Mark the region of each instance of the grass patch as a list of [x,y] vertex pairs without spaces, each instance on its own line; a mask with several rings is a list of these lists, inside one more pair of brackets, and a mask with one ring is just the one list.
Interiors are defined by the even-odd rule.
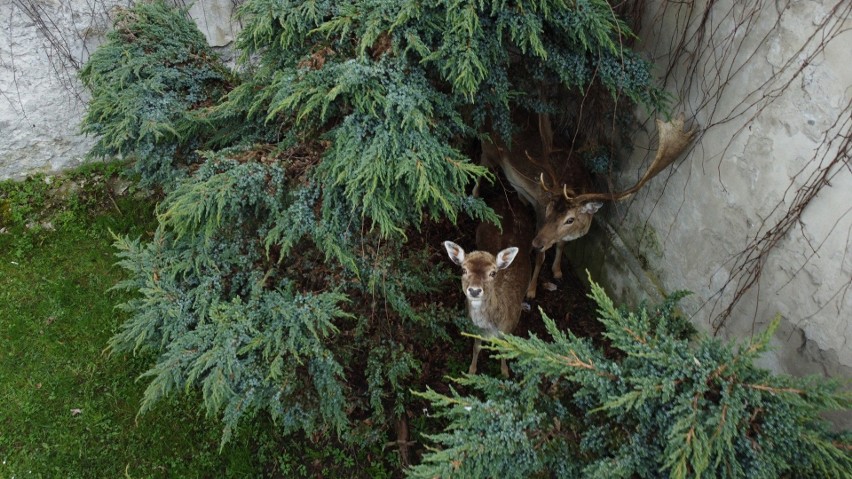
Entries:
[[109,167],[88,168],[65,177],[52,177],[50,186],[42,176],[16,183],[0,182],[0,405],[0,478],[55,477],[75,478],[106,477],[258,477],[268,475],[271,457],[257,454],[259,440],[244,432],[219,452],[221,426],[215,418],[206,418],[193,394],[167,400],[146,415],[136,418],[145,384],[134,381],[148,367],[152,358],[110,356],[104,348],[125,316],[113,306],[128,299],[125,293],[108,290],[125,274],[115,263],[111,232],[147,237],[155,227],[154,202],[136,192],[131,184],[118,178]]
[[116,262],[112,233],[150,239],[157,226],[154,198],[119,176],[121,164],[87,166],[59,177],[36,176],[21,182],[0,182],[0,405],[0,478],[230,478],[401,477],[395,450],[375,447],[353,449],[322,437],[282,436],[267,416],[244,423],[220,452],[222,425],[218,418],[206,418],[198,391],[160,401],[152,411],[137,417],[146,382],[135,380],[153,364],[155,355],[111,355],[105,346],[127,316],[113,307],[130,299],[129,293],[109,290],[126,275]]

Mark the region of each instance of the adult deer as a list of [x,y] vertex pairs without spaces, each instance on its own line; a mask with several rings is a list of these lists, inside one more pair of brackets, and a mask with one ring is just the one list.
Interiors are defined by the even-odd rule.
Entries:
[[[443,244],[451,260],[462,267],[463,273],[461,280],[466,300],[468,314],[473,323],[482,330],[482,337],[492,337],[512,332],[519,322],[524,297],[530,278],[531,265],[529,259],[534,227],[525,206],[511,193],[501,191],[490,205],[501,219],[502,231],[489,222],[480,223],[476,230],[476,243],[478,250],[466,253],[462,247],[447,240]],[[481,347],[481,339],[475,339],[472,359],[469,369],[470,374],[476,374],[478,357]],[[508,378],[508,368],[506,361],[501,359],[501,373]]]
[[[590,176],[575,158],[555,155],[566,150],[554,148],[552,127],[548,115],[539,113],[537,120],[538,139],[535,135],[514,135],[511,149],[504,144],[497,134],[490,134],[491,141],[482,141],[482,164],[488,166],[499,166],[511,184],[525,200],[535,208],[536,213],[537,233],[532,242],[532,247],[537,250],[535,266],[526,294],[527,298],[535,298],[538,278],[546,250],[556,244],[555,258],[551,269],[554,278],[562,278],[561,261],[564,244],[583,236],[589,231],[593,216],[602,206],[604,201],[617,201],[627,198],[643,187],[647,182],[672,163],[686,148],[692,140],[696,130],[685,131],[683,114],[668,122],[656,121],[659,139],[659,144],[654,160],[637,183],[624,191],[616,193],[588,192],[593,187]],[[550,186],[545,183],[545,173],[549,176]]]

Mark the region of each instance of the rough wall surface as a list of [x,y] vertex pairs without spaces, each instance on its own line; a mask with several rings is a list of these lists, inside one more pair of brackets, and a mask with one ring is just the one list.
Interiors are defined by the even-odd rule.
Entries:
[[[117,8],[132,5],[130,0],[0,0],[0,137],[0,179],[19,178],[39,172],[49,173],[80,164],[94,142],[79,133],[79,124],[85,110],[86,94],[76,77],[76,71],[87,59],[96,46],[102,42]],[[232,0],[197,0],[189,11],[213,47],[226,47],[231,43],[238,28],[232,20],[233,4]]]
[[[836,0],[810,1],[721,1],[670,2],[648,1],[639,48],[658,65],[668,91],[676,96],[676,111],[683,111],[704,129],[690,152],[627,203],[609,206],[591,234],[578,242],[572,254],[576,267],[589,268],[594,279],[601,281],[619,298],[631,301],[684,289],[695,293],[680,304],[698,327],[725,338],[745,338],[762,329],[779,313],[783,323],[774,340],[776,348],[763,365],[787,373],[852,377],[852,191],[852,55],[852,2]],[[634,183],[653,152],[655,137],[653,122],[648,120],[619,182],[625,186]],[[635,291],[636,279],[644,285],[645,291]]]

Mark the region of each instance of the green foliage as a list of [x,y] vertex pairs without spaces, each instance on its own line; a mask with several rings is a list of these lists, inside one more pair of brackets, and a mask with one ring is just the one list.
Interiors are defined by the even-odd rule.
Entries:
[[[118,176],[125,166],[120,164],[90,163],[55,177],[38,174],[19,181],[0,181],[0,234],[5,236],[4,246],[16,259],[23,259],[44,243],[54,231],[61,229],[78,229],[81,222],[86,222],[93,211],[120,210],[118,204],[124,195],[137,193],[135,186],[129,181]],[[83,232],[89,234],[97,236],[97,232]]]
[[369,351],[366,371],[368,384],[370,391],[370,402],[375,418],[382,422],[385,415],[384,403],[387,395],[386,387],[393,392],[392,411],[395,416],[401,416],[405,411],[405,406],[409,400],[405,380],[410,380],[419,368],[419,362],[410,352],[405,350],[403,345],[389,341],[384,341]]
[[848,439],[829,432],[819,413],[852,408],[852,394],[840,391],[836,382],[776,375],[754,365],[780,322],[776,319],[764,333],[744,344],[725,343],[710,337],[671,333],[679,320],[672,314],[673,300],[656,309],[643,307],[634,312],[616,308],[598,285],[591,287],[611,350],[608,354],[569,332],[560,331],[552,320],[545,319],[552,341],[505,336],[490,341],[490,348],[513,360],[514,382],[481,376],[467,376],[455,381],[476,394],[439,394],[430,390],[422,394],[451,422],[444,433],[430,436],[439,446],[409,472],[409,477],[528,477],[551,472],[560,477],[673,477],[765,478],[790,477],[850,477],[852,463]]
[[[198,405],[203,393],[175,394],[138,417],[139,403],[147,384],[131,380],[146,371],[157,358],[153,353],[134,356],[104,354],[104,345],[127,317],[113,309],[116,302],[131,300],[137,294],[106,290],[126,273],[114,264],[113,233],[147,237],[157,225],[152,197],[114,174],[127,165],[95,163],[58,176],[0,182],[0,198],[6,199],[22,220],[6,226],[0,237],[0,394],[0,477],[89,479],[93,477],[164,478],[214,477],[219,478],[352,477],[352,470],[364,471],[362,477],[393,478],[394,464],[382,458],[381,446],[346,448],[343,444],[298,436],[284,437],[264,418],[244,422],[245,427],[233,435],[226,449],[220,451],[221,429],[216,418],[207,418]],[[27,223],[53,226],[25,227]]]
[[143,185],[171,184],[184,173],[183,166],[196,161],[194,150],[203,144],[204,138],[199,138],[200,119],[192,112],[222,95],[227,73],[192,21],[181,11],[170,8],[162,1],[138,3],[133,9],[119,10],[114,30],[107,34],[107,41],[95,51],[81,72],[81,79],[93,95],[83,122],[83,131],[98,136],[91,155],[111,158],[116,156],[133,160],[135,171],[140,174]]
[[[0,398],[0,477],[58,477],[83,479],[93,477],[243,477],[264,471],[259,467],[237,469],[232,463],[253,460],[251,443],[240,436],[226,455],[218,454],[217,446],[220,433],[216,423],[199,416],[194,396],[170,400],[137,422],[138,399],[145,386],[127,379],[145,370],[147,358],[116,358],[103,354],[104,345],[124,317],[115,313],[114,304],[129,297],[106,289],[123,277],[123,271],[115,266],[110,230],[124,234],[142,235],[155,225],[153,200],[137,197],[133,187],[111,192],[112,166],[92,165],[58,176],[33,178],[20,182],[0,181],[0,198],[6,198],[24,222],[53,226],[29,227],[16,223],[0,236]],[[23,243],[34,247],[21,249]]]
[[[488,117],[505,134],[509,134],[508,108],[523,104],[535,109],[552,109],[561,98],[578,95],[594,81],[613,93],[652,108],[664,107],[663,94],[650,82],[649,65],[621,45],[633,35],[605,1],[492,3],[470,1],[433,3],[368,0],[345,3],[256,0],[246,2],[240,11],[247,22],[238,43],[252,72],[216,110],[244,112],[251,121],[264,114],[266,123],[288,125],[305,135],[326,137],[331,145],[315,173],[322,184],[343,191],[347,206],[379,228],[383,235],[400,235],[411,226],[417,227],[425,215],[455,219],[460,210],[482,217],[480,205],[465,198],[464,187],[485,171],[470,162],[459,138],[477,138]],[[552,84],[553,94],[541,99],[541,84]]]
[[[200,389],[208,413],[223,416],[225,443],[243,418],[268,413],[282,432],[331,433],[352,439],[346,410],[371,411],[375,424],[385,422],[386,401],[394,415],[401,415],[408,396],[408,380],[420,367],[413,354],[361,314],[348,313],[348,297],[386,297],[389,314],[409,323],[415,336],[448,338],[444,327],[456,313],[427,304],[413,304],[406,298],[435,291],[448,277],[447,273],[421,275],[427,253],[402,259],[400,248],[386,247],[381,255],[374,255],[376,239],[344,229],[358,227],[337,211],[310,208],[318,192],[312,185],[288,184],[282,165],[230,159],[249,156],[253,153],[231,149],[211,155],[190,180],[184,181],[159,205],[159,226],[151,243],[116,237],[121,264],[132,276],[117,287],[142,294],[120,306],[132,316],[109,343],[115,352],[157,351],[158,362],[142,376],[150,381],[143,400],[142,412],[146,412],[159,400],[179,390]],[[369,401],[350,395],[342,362],[367,374]],[[383,345],[353,352],[348,340],[339,344],[335,338],[342,333],[356,341],[385,337]],[[312,288],[306,291],[296,288],[302,283]],[[320,248],[304,249],[310,243]]]
[[154,349],[163,351],[156,365],[143,376],[152,378],[143,401],[142,413],[171,391],[200,387],[208,413],[223,413],[226,441],[240,418],[259,409],[269,412],[285,430],[302,429],[313,432],[319,421],[340,432],[347,427],[342,404],[341,368],[323,341],[337,331],[334,321],[348,316],[339,306],[347,297],[337,292],[304,293],[296,290],[291,280],[277,275],[257,233],[258,229],[268,230],[283,211],[284,192],[277,193],[272,189],[284,185],[280,167],[210,159],[196,174],[193,182],[183,182],[163,204],[159,216],[160,226],[153,241],[145,245],[123,238],[117,238],[121,266],[136,274],[117,287],[143,293],[122,306],[135,315],[110,342],[115,351]]
[[262,444],[264,448],[259,454],[269,457],[265,461],[271,471],[264,477],[277,478],[310,479],[319,477],[326,478],[360,477],[374,479],[389,479],[397,476],[395,467],[379,459],[384,455],[380,447],[365,447],[361,445],[348,446],[337,442],[324,440],[319,442],[297,435],[285,438],[279,438],[279,441]]
[[117,288],[138,293],[119,307],[129,316],[109,343],[112,352],[149,354],[156,358],[141,378],[147,383],[142,412],[178,391],[199,391],[207,412],[224,420],[223,445],[246,421],[269,417],[282,432],[383,447],[394,424],[410,412],[412,386],[423,380],[423,356],[449,338],[462,314],[431,297],[447,285],[448,271],[432,262],[435,245],[424,245],[420,234],[436,220],[496,219],[484,202],[465,193],[473,180],[491,175],[473,160],[479,140],[492,128],[509,135],[513,110],[554,111],[565,98],[579,99],[589,89],[601,90],[611,106],[635,101],[647,108],[664,108],[666,99],[651,81],[650,66],[623,46],[633,35],[605,0],[511,2],[382,0],[326,1],[248,0],[239,8],[244,27],[237,40],[242,62],[233,73],[225,70],[182,10],[170,9],[162,1],[142,2],[120,14],[114,31],[88,62],[81,75],[93,96],[83,129],[99,137],[92,154],[129,158],[145,184],[161,185],[166,197],[157,209],[158,228],[151,239],[115,238],[121,265],[130,275]]
[[49,184],[44,175],[37,175],[20,182],[7,181],[0,183],[0,228],[8,229],[13,228],[22,228],[37,219],[37,216],[48,201]]

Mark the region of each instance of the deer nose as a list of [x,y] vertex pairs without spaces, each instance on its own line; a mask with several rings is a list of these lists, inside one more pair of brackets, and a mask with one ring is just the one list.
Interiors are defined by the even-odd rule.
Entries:
[[468,288],[469,295],[473,298],[478,298],[482,291],[482,289],[476,288]]

